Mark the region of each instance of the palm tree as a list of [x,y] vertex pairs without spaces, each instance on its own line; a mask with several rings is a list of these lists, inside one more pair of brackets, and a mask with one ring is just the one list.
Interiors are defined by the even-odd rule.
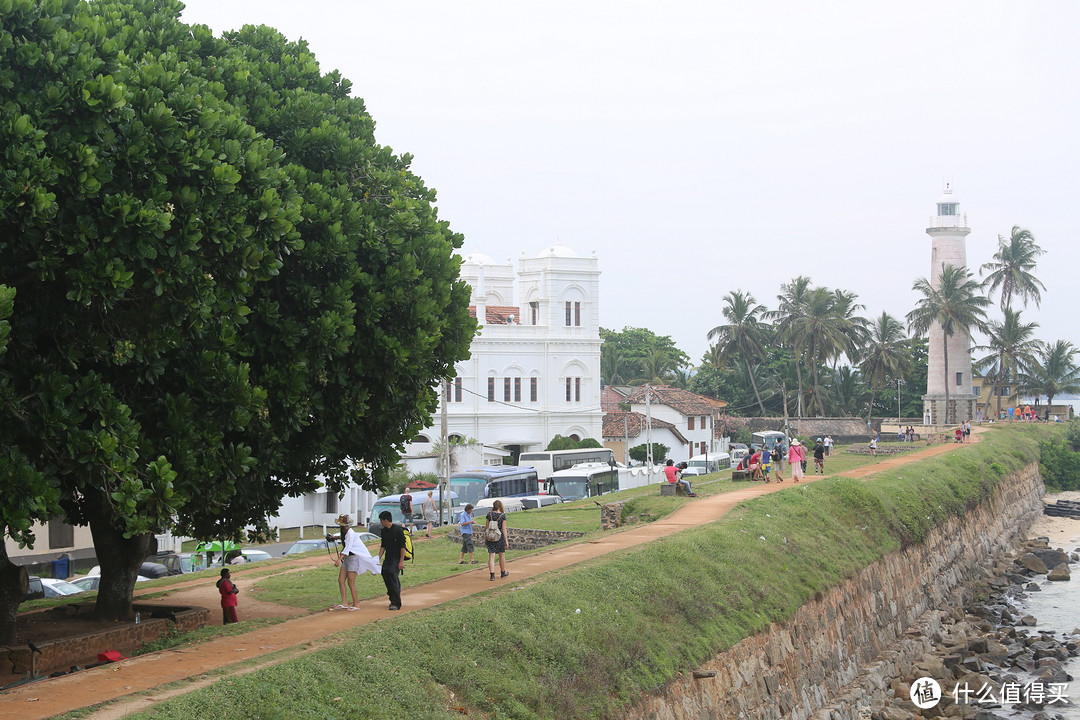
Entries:
[[915,309],[906,315],[910,331],[918,335],[926,334],[935,323],[941,326],[944,357],[945,399],[944,423],[949,425],[949,392],[948,339],[959,332],[970,338],[973,330],[985,329],[986,308],[991,302],[982,292],[982,286],[973,279],[966,267],[945,264],[942,268],[937,288],[924,278],[918,278],[912,289],[923,294]]
[[883,312],[880,317],[876,318],[869,330],[868,337],[859,365],[865,379],[869,380],[871,384],[870,406],[867,419],[869,424],[876,393],[887,377],[902,377],[912,369],[909,342],[901,322],[891,316],[887,312]]
[[975,349],[990,350],[991,354],[976,362],[976,366],[982,371],[990,371],[996,379],[997,395],[997,403],[996,416],[1000,416],[1003,389],[1010,376],[1014,378],[1034,361],[1034,355],[1043,344],[1034,337],[1035,329],[1039,327],[1038,323],[1023,323],[1020,319],[1020,311],[1005,308],[1003,322],[990,322],[987,327],[988,344]]
[[601,376],[607,385],[620,385],[625,384],[624,369],[622,366],[622,357],[613,343],[608,342],[604,342],[601,348]]
[[1036,259],[1045,252],[1035,242],[1033,235],[1026,229],[1014,225],[1008,240],[999,235],[999,247],[992,261],[981,266],[980,272],[989,271],[984,284],[989,294],[999,290],[1002,310],[1012,307],[1011,302],[1014,296],[1021,298],[1026,306],[1028,300],[1032,299],[1038,307],[1041,301],[1040,289],[1045,290],[1045,286],[1032,273],[1036,265]]
[[804,360],[810,363],[813,395],[811,404],[816,403],[819,415],[824,415],[824,407],[819,380],[819,368],[835,357],[851,349],[850,334],[853,328],[852,320],[837,314],[834,294],[826,288],[815,288],[807,294],[801,315],[796,316],[790,324],[787,335],[802,349]]
[[[856,313],[861,310],[865,310],[865,305],[856,302],[858,294],[840,289],[834,289],[834,312],[838,317],[847,320],[851,325],[848,333],[849,345],[844,352],[853,360],[858,348],[864,346],[869,340],[869,321]],[[835,370],[839,355],[835,355],[832,368]]]
[[1080,393],[1080,369],[1073,359],[1078,350],[1069,341],[1058,340],[1053,345],[1042,343],[1027,371],[1020,378],[1022,392],[1038,396],[1047,395],[1047,406],[1051,406],[1054,395]]
[[807,297],[811,290],[811,279],[805,276],[798,276],[789,283],[781,284],[781,294],[777,296],[780,305],[777,310],[766,313],[766,317],[779,321],[777,325],[779,340],[789,346],[793,351],[797,380],[797,416],[801,420],[803,413],[803,399],[804,395],[802,375],[802,348],[799,342],[794,336],[792,329],[800,320],[804,314]]
[[740,291],[731,291],[724,299],[722,314],[727,324],[714,327],[707,335],[709,340],[715,340],[722,354],[727,357],[741,359],[747,370],[761,414],[765,413],[751,364],[764,355],[764,325],[759,319],[766,311],[765,307],[759,304],[751,294]]
[[646,348],[646,353],[640,362],[640,368],[641,376],[630,381],[630,385],[642,385],[646,384],[659,385],[667,385],[671,383],[679,369],[676,360],[666,348],[661,347],[657,339],[652,338]]

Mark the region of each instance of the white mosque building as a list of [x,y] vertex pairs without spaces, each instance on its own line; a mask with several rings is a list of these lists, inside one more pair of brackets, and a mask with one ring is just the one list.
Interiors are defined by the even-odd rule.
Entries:
[[[479,252],[464,257],[460,275],[471,287],[470,311],[479,320],[479,333],[471,345],[471,358],[456,365],[456,376],[444,386],[440,401],[446,405],[448,437],[472,440],[496,451],[488,460],[501,463],[501,455],[544,449],[555,434],[577,439],[602,438],[600,359],[602,342],[599,330],[599,270],[596,256],[582,257],[568,247],[557,244],[546,248],[534,257],[520,257],[516,273],[511,259],[502,264]],[[411,445],[409,455],[422,454],[441,438],[440,409],[429,428]]]

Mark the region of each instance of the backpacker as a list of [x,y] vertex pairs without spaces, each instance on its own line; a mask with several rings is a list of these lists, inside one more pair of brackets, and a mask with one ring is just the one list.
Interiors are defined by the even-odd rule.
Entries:
[[405,517],[405,520],[408,521],[412,511],[411,507],[412,505],[412,497],[408,494],[402,494],[399,499],[399,506],[401,511]]
[[412,535],[410,531],[403,526],[402,529],[404,537],[405,550],[404,559],[410,562],[414,557]]

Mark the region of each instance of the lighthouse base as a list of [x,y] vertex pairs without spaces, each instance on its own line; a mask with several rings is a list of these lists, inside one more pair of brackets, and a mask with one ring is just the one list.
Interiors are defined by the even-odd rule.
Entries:
[[948,398],[948,405],[946,409],[946,397],[944,393],[938,394],[926,394],[922,397],[924,405],[924,425],[942,427],[953,425],[976,418],[976,407],[977,397],[973,394],[950,394]]

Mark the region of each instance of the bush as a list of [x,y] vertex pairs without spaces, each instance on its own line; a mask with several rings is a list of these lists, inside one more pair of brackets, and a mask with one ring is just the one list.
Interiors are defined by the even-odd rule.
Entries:
[[[645,462],[648,457],[648,444],[642,444],[629,449],[629,455],[631,459],[640,462]],[[661,463],[667,458],[670,448],[664,444],[658,443],[652,443],[654,462]]]
[[1080,490],[1080,422],[1070,421],[1065,440],[1055,439],[1040,442],[1041,459],[1040,469],[1046,488],[1052,492],[1072,490]]

